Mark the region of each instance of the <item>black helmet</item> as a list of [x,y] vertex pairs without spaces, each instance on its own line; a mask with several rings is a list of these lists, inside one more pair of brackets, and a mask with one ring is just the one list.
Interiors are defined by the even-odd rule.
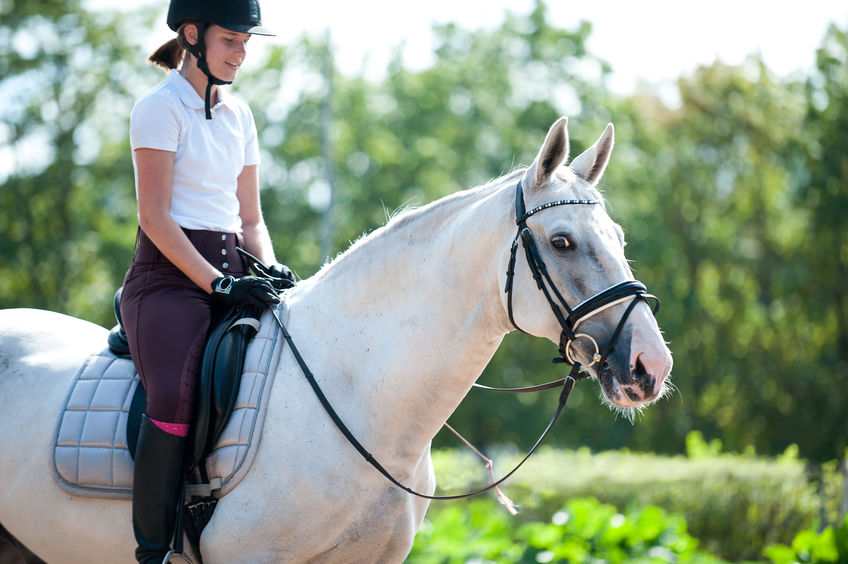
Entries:
[[235,32],[271,36],[276,35],[261,25],[261,12],[258,0],[171,0],[167,18],[167,24],[171,30],[177,31],[182,23],[188,20],[206,21]]
[[261,12],[258,0],[171,0],[166,22],[171,30],[178,31],[181,24],[190,20],[199,21],[199,41],[193,45],[180,44],[196,57],[198,67],[208,78],[205,96],[205,114],[207,119],[212,119],[210,101],[212,84],[221,85],[230,83],[213,76],[207,64],[203,36],[208,23],[214,24],[234,32],[271,36],[276,35],[263,27],[261,20]]

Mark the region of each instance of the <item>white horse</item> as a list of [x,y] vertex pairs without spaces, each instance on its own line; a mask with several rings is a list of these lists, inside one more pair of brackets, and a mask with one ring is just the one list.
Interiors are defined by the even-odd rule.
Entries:
[[[553,124],[533,164],[475,189],[462,191],[394,218],[286,294],[283,312],[290,332],[335,409],[361,443],[405,485],[430,494],[436,489],[430,454],[430,442],[482,372],[505,335],[514,329],[504,288],[516,222],[515,191],[521,181],[528,209],[558,199],[602,200],[595,187],[606,166],[614,142],[611,124],[592,147],[565,167],[568,149],[565,117]],[[313,562],[403,562],[429,503],[392,485],[352,448],[325,413],[288,349],[278,364],[258,453],[251,471],[219,504],[200,541],[206,563]],[[39,557],[51,563],[131,562],[134,546],[129,502],[72,496],[59,488],[51,472],[50,453],[56,420],[72,378],[86,356],[104,347],[107,330],[84,321],[36,309],[0,311],[0,523]],[[623,251],[623,234],[601,205],[562,205],[534,214],[526,223],[552,278],[567,302],[574,305],[633,276]],[[610,403],[627,409],[649,403],[663,394],[673,361],[648,305],[639,300],[626,320],[606,370],[590,369]],[[531,334],[559,342],[562,329],[532,277],[524,253],[517,253],[512,301],[515,324]],[[579,328],[605,348],[628,307],[629,299],[585,320]],[[585,366],[592,358],[590,339],[577,339],[570,353]]]

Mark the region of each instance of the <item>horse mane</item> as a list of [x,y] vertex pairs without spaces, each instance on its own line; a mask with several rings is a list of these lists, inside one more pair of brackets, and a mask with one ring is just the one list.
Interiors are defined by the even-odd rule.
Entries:
[[[450,206],[465,206],[469,200],[475,200],[508,184],[514,182],[516,178],[526,172],[527,167],[519,167],[482,185],[454,192],[436,200],[420,206],[414,205],[408,202],[403,204],[393,212],[386,214],[387,220],[385,224],[369,232],[365,232],[350,243],[347,249],[339,253],[333,258],[328,258],[316,274],[308,279],[316,281],[326,277],[371,242],[378,240],[438,215],[442,217],[451,217],[453,214],[436,214],[437,211]],[[600,190],[592,188],[593,196],[600,200],[606,210],[607,202]],[[562,178],[567,181],[571,179],[567,177]]]
[[358,253],[362,247],[374,240],[381,239],[430,217],[437,211],[449,206],[465,205],[468,200],[478,198],[481,194],[485,194],[498,189],[510,182],[517,176],[524,173],[527,168],[518,168],[502,176],[491,180],[485,184],[462,190],[452,193],[424,205],[418,206],[406,203],[387,216],[387,223],[370,232],[366,232],[352,242],[346,250],[340,253],[334,258],[328,260],[312,278],[316,280],[326,277],[350,257]]

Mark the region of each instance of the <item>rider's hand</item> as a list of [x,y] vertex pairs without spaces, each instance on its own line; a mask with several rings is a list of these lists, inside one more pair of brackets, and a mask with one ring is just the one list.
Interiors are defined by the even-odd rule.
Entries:
[[253,276],[248,276],[237,278],[230,276],[220,276],[211,283],[213,299],[220,302],[235,305],[247,304],[262,307],[279,304],[280,299],[270,280]]
[[276,289],[281,290],[293,287],[295,284],[295,277],[288,267],[279,263],[267,266],[260,263],[254,263],[253,268],[259,276],[263,277],[269,280]]

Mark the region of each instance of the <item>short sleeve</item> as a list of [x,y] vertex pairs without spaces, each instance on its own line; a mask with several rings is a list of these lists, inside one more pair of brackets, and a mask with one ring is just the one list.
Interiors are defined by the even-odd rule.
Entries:
[[131,114],[130,123],[130,144],[133,151],[140,148],[145,148],[176,152],[178,147],[180,136],[180,119],[176,109],[164,96],[145,96],[137,101]]
[[245,131],[244,166],[258,165],[260,161],[259,147],[257,129],[255,124],[254,117],[250,109],[246,107],[245,126]]

